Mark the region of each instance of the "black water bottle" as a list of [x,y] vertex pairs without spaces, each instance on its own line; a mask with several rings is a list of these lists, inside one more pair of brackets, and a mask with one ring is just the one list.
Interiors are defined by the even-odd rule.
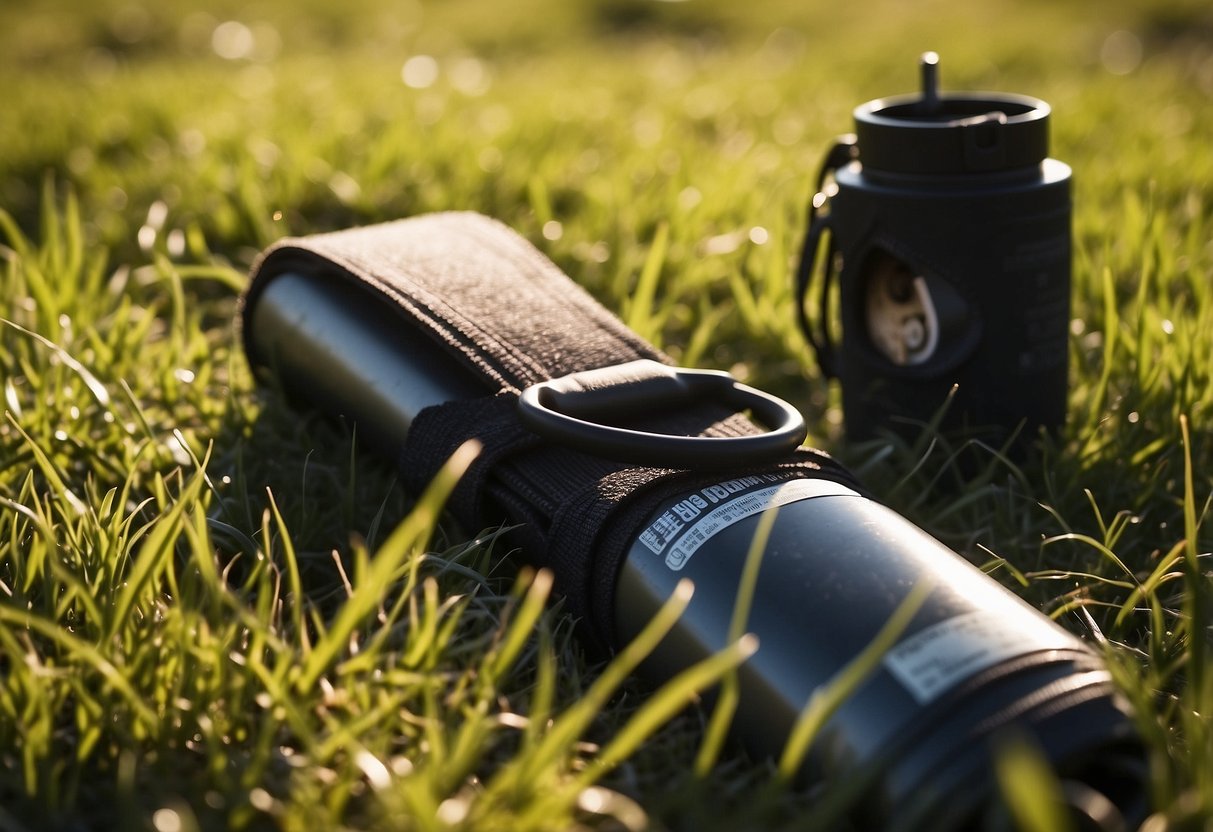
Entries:
[[[1049,105],[1037,98],[1001,93],[941,93],[938,88],[938,56],[928,52],[921,60],[922,88],[919,93],[869,101],[854,110],[855,134],[840,137],[824,162],[798,273],[801,321],[825,375],[840,379],[847,438],[867,439],[886,429],[911,438],[941,413],[940,427],[1001,444],[1013,438],[1021,449],[1043,429],[1058,430],[1065,420],[1071,263],[1070,168],[1049,156]],[[841,343],[831,334],[830,286],[838,281]],[[822,278],[813,274],[825,248]]]
[[[950,832],[983,828],[999,814],[996,759],[1007,740],[1034,742],[1061,779],[1063,792],[1080,829],[1122,830],[1122,816],[1140,818],[1144,807],[1141,751],[1125,704],[1098,654],[914,525],[836,477],[805,469],[749,474],[716,465],[669,498],[638,497],[620,536],[626,551],[612,579],[595,586],[608,621],[600,635],[618,648],[638,633],[685,578],[693,582],[695,594],[675,627],[640,669],[655,686],[731,643],[734,616],[754,539],[764,518],[773,519],[754,580],[751,608],[743,629],[757,636],[758,649],[739,671],[735,734],[756,756],[781,756],[806,704],[870,647],[918,587],[930,590],[866,679],[827,720],[798,773],[804,780],[864,784],[851,811],[857,829]],[[250,357],[301,401],[331,414],[352,418],[383,454],[396,459],[418,414],[430,406],[489,394],[482,384],[431,339],[402,322],[399,308],[339,272],[314,269],[273,274],[243,314]],[[559,407],[585,408],[580,416],[593,421],[596,401],[630,399],[626,373],[613,383],[599,369],[528,388],[564,389]],[[527,521],[485,516],[482,523]],[[550,440],[559,450],[575,437]],[[557,568],[596,569],[596,562]],[[654,447],[652,464],[658,464],[664,448]]]

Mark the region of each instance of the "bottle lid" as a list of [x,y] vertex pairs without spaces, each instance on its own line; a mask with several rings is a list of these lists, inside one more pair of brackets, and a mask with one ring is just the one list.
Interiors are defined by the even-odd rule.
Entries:
[[1049,105],[1040,99],[1008,93],[940,93],[938,86],[939,55],[927,51],[920,60],[922,87],[920,93],[872,100],[854,110],[859,157],[865,169],[898,174],[958,174],[999,172],[1038,166],[1048,155],[1048,131]]

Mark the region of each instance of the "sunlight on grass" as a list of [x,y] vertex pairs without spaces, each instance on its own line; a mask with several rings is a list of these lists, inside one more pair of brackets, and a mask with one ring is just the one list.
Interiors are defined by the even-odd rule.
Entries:
[[[189,829],[268,828],[430,829],[767,828],[841,822],[830,799],[780,785],[778,762],[752,761],[725,739],[731,674],[751,649],[740,604],[730,647],[655,692],[629,676],[686,599],[679,594],[640,640],[606,663],[588,658],[552,591],[552,577],[509,558],[498,529],[455,529],[440,508],[467,458],[456,458],[428,494],[414,501],[344,427],[293,411],[277,391],[256,388],[232,324],[249,264],[275,238],[453,208],[483,211],[517,229],[635,329],[685,364],[729,369],[803,407],[815,437],[856,469],[873,492],[1104,652],[1149,750],[1154,832],[1198,828],[1213,818],[1210,553],[1213,549],[1213,156],[1213,57],[1208,4],[1190,0],[1005,4],[866,0],[853,9],[786,3],[519,0],[507,15],[489,1],[217,4],[49,1],[0,7],[0,76],[9,81],[0,142],[0,826]],[[818,157],[861,101],[914,88],[913,61],[927,47],[945,55],[945,86],[1036,94],[1053,104],[1053,154],[1075,168],[1075,249],[1069,426],[1028,462],[926,430],[919,441],[842,445],[837,396],[812,369],[794,319],[790,275]],[[1010,749],[1000,782],[1024,828],[1061,829],[1044,795],[1056,785],[1029,749]],[[783,765],[785,775],[895,633],[899,617],[838,683],[810,702]],[[686,705],[722,679],[716,715]]]

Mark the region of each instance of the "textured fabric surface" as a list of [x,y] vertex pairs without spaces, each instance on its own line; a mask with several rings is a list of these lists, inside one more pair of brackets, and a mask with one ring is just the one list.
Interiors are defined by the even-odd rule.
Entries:
[[638,358],[650,358],[669,363],[661,353],[634,334],[523,238],[496,220],[474,213],[452,212],[281,241],[270,247],[254,266],[254,279],[246,299],[246,309],[251,307],[262,284],[275,274],[300,265],[359,280],[397,306],[409,318],[424,323],[429,332],[498,387],[515,392],[535,382]]
[[[400,315],[401,326],[418,327],[485,380],[495,395],[437,405],[422,411],[412,423],[399,463],[402,478],[412,493],[419,493],[451,454],[468,439],[478,439],[483,449],[452,496],[450,509],[465,528],[472,531],[502,522],[517,526],[512,538],[529,562],[552,569],[568,610],[586,625],[586,633],[595,644],[610,647],[613,636],[612,610],[615,575],[635,532],[657,502],[719,475],[640,467],[591,456],[541,439],[519,424],[516,405],[519,392],[532,383],[643,358],[670,363],[659,351],[632,332],[520,236],[494,220],[473,213],[445,213],[280,242],[268,249],[256,264],[243,306],[246,348],[253,363],[259,363],[247,328],[259,293],[275,275],[300,270],[329,279],[361,283]],[[653,432],[705,436],[741,436],[761,431],[745,417],[710,402],[654,412],[629,426]],[[847,472],[822,453],[801,448],[782,463],[726,472],[729,476],[789,468],[855,485]]]

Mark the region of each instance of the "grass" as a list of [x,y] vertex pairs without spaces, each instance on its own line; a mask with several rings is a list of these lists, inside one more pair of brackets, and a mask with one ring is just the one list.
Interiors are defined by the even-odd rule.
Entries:
[[[817,795],[775,788],[773,765],[702,747],[709,716],[679,706],[744,656],[744,643],[656,696],[627,676],[632,653],[605,667],[586,658],[546,581],[505,558],[491,530],[456,529],[437,518],[445,481],[416,501],[342,429],[295,411],[252,380],[232,335],[235,300],[255,251],[278,237],[450,208],[474,208],[517,228],[606,304],[685,363],[726,368],[803,406],[817,441],[845,459],[883,499],[1105,650],[1151,749],[1151,781],[1159,811],[1149,832],[1213,823],[1208,561],[1213,493],[1213,156],[1213,53],[1207,4],[1192,2],[863,3],[847,5],[631,0],[493,3],[214,3],[204,12],[183,2],[49,1],[0,7],[0,76],[7,94],[0,130],[0,387],[0,828],[248,829],[801,828],[822,808]],[[817,377],[793,323],[790,271],[818,158],[858,102],[914,87],[914,58],[928,47],[942,52],[944,87],[1005,89],[1039,95],[1055,107],[1053,154],[1075,167],[1075,260],[1069,427],[1036,461],[1018,469],[987,453],[978,471],[958,474],[947,443],[844,445],[837,394]],[[1029,751],[1008,762],[1008,794],[1040,794]],[[402,84],[404,61],[420,54],[422,78]]]

